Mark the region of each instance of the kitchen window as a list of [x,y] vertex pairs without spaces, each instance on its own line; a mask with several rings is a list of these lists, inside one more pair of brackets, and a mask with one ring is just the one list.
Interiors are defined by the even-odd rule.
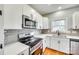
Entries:
[[65,32],[65,20],[63,19],[59,19],[61,20],[54,20],[52,21],[51,30],[53,32],[60,31],[61,32]]

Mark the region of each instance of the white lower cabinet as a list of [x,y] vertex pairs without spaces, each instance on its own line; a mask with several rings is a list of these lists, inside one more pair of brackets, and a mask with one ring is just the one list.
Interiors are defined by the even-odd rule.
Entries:
[[46,37],[45,42],[43,42],[45,47],[43,48],[47,47],[55,50],[69,54],[70,52],[70,39],[64,38],[56,38],[50,37]]
[[70,52],[70,42],[69,41],[71,40],[64,38],[52,38],[51,41],[51,48],[62,52],[67,53],[69,54]]
[[46,47],[51,48],[51,37],[46,37]]
[[51,42],[50,44],[51,40],[51,37],[45,37],[43,40],[43,51],[44,51],[46,47],[51,48]]
[[59,39],[57,38],[52,38],[51,41],[51,48],[57,50],[59,50],[59,45],[58,42],[59,44]]
[[65,39],[60,39],[60,43],[59,46],[60,44],[59,49],[61,52],[70,53],[69,50],[70,52],[70,41],[69,43],[70,39],[67,39],[63,38]]

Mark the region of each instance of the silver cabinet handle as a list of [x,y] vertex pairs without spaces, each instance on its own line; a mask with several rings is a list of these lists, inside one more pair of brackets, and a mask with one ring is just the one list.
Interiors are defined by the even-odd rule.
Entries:
[[74,27],[77,29],[77,26]]
[[2,43],[1,45],[0,43],[0,49],[4,48],[3,47]]

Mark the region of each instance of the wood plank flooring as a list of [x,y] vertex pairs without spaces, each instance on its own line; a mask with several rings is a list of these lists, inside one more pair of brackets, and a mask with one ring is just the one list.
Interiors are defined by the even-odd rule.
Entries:
[[66,55],[66,54],[55,50],[48,48],[46,48],[43,54],[44,55]]

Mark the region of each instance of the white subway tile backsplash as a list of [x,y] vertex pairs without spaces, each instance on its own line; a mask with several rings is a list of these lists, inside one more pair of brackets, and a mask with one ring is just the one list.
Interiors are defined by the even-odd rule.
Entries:
[[39,34],[40,32],[40,30],[32,29],[23,29],[21,30],[17,29],[19,30],[15,30],[11,29],[13,30],[6,30],[4,37],[6,38],[4,38],[5,40],[4,41],[5,45],[18,41],[18,36],[16,36],[20,33],[30,33],[34,31],[36,33],[34,34]]

